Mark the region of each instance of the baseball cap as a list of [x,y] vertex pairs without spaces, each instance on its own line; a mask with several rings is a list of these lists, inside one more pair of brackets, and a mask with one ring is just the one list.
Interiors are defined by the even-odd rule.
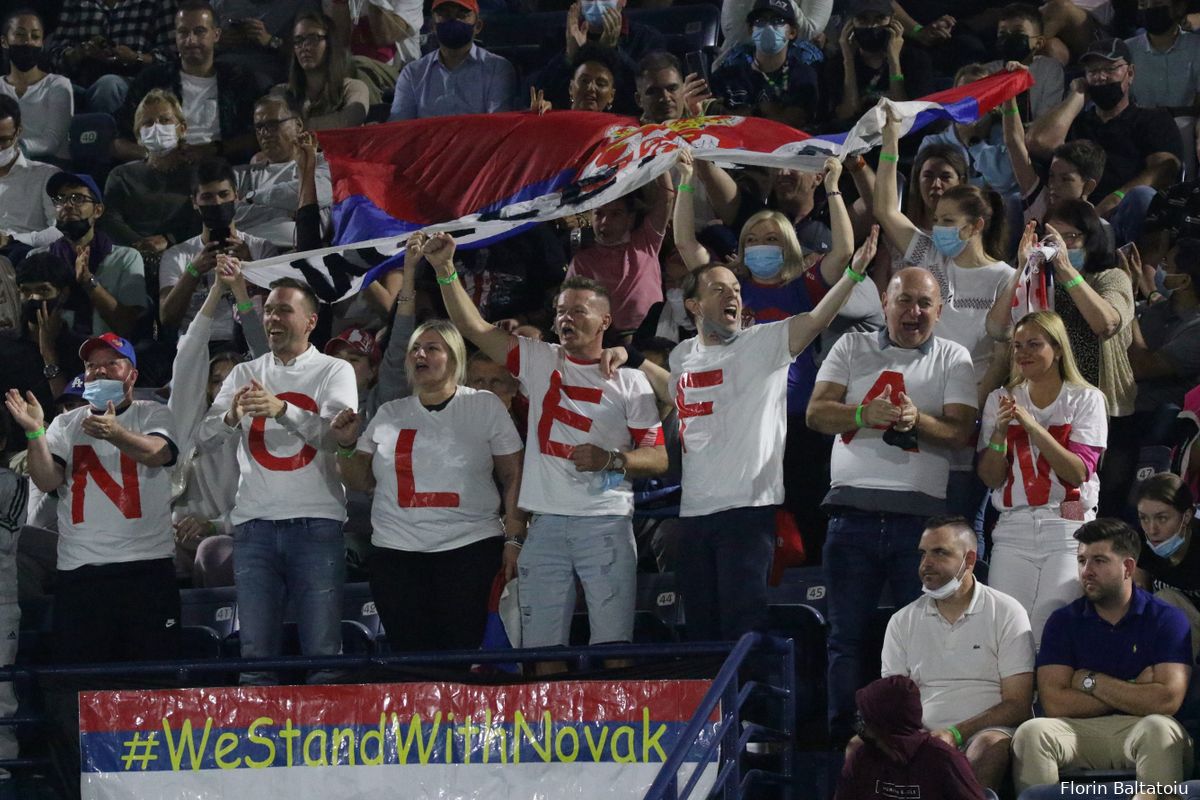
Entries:
[[434,0],[430,10],[435,10],[442,5],[449,3],[456,4],[476,13],[480,13],[480,8],[477,0]]
[[55,403],[61,403],[70,398],[82,398],[84,388],[85,378],[83,374],[76,375],[59,395],[55,399]]
[[135,367],[137,366],[136,354],[133,346],[130,342],[114,333],[110,332],[88,339],[84,342],[79,351],[79,357],[86,362],[92,352],[101,347],[106,347],[113,350],[122,356],[130,360]]
[[769,12],[784,18],[789,23],[795,25],[797,21],[795,8],[791,0],[756,0],[752,9],[746,18],[748,23],[752,23],[759,17]]
[[103,203],[103,196],[95,180],[90,175],[71,173],[63,171],[56,173],[49,178],[46,185],[46,194],[52,198],[59,195],[66,186],[86,186],[97,201]]
[[338,336],[331,339],[326,343],[324,350],[325,354],[332,355],[345,348],[370,357],[373,362],[378,362],[381,357],[377,347],[375,338],[372,332],[362,326],[351,326],[342,331]]
[[1124,40],[1117,38],[1112,38],[1097,41],[1091,44],[1079,60],[1081,64],[1089,59],[1101,59],[1111,61],[1123,60],[1129,64],[1133,63],[1132,55],[1129,47]]
[[852,16],[857,16],[871,14],[875,14],[889,16],[893,15],[893,10],[891,0],[856,0],[850,4]]

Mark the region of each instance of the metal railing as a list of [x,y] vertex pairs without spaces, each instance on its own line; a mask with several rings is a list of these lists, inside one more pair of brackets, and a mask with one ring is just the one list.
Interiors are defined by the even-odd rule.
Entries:
[[[706,771],[702,769],[720,746],[720,767],[713,787],[709,790],[708,797],[722,797],[726,800],[740,800],[744,791],[757,781],[779,785],[783,798],[790,798],[794,772],[795,720],[795,657],[793,641],[749,632],[741,638],[730,653],[683,734],[671,751],[643,800],[688,800]],[[754,692],[762,692],[780,701],[782,719],[778,727],[741,721],[741,709]],[[773,684],[750,680],[739,686],[739,677],[748,657],[755,651],[780,656],[779,683]],[[778,742],[779,770],[749,769],[742,775],[742,756],[748,744],[752,742]],[[719,707],[721,716],[713,735],[697,756],[690,752],[698,745],[709,719]],[[680,792],[678,772],[688,759],[698,764]]]

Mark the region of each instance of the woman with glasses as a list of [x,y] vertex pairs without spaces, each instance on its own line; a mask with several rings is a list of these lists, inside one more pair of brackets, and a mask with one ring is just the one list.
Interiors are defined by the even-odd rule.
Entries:
[[1012,367],[1008,384],[990,393],[984,407],[979,439],[978,475],[992,491],[992,503],[1001,514],[994,531],[989,585],[1017,599],[1029,613],[1035,641],[1039,643],[1043,626],[1052,612],[1080,596],[1074,535],[1081,523],[1094,519],[1100,491],[1096,468],[1107,442],[1107,420],[1104,395],[1079,374],[1063,320],[1053,311],[1039,311],[1023,316],[1014,328]]
[[308,12],[296,17],[293,29],[293,52],[287,89],[301,102],[306,129],[315,130],[360,126],[366,119],[369,102],[369,91],[366,84],[352,76],[351,57],[334,35],[334,21],[326,15],[316,12]]

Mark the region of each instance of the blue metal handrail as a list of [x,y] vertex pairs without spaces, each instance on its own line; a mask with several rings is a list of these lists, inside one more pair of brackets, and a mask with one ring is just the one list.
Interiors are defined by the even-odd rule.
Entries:
[[[751,632],[743,636],[732,650],[683,733],[669,754],[643,800],[688,800],[703,775],[703,765],[709,761],[717,747],[721,746],[721,766],[709,796],[721,792],[727,800],[736,800],[750,783],[763,780],[783,784],[785,797],[789,797],[794,761],[795,711],[795,658],[793,641]],[[757,690],[772,693],[783,700],[783,727],[779,730],[752,723],[741,731],[740,711],[746,699]],[[739,689],[738,682],[739,672],[750,653],[764,651],[782,656],[782,687],[748,682]],[[784,740],[779,773],[753,769],[742,777],[740,758],[745,745],[754,738]],[[719,706],[722,716],[710,740],[703,747],[698,757],[687,758]],[[698,764],[680,793],[678,785],[678,772],[688,759]]]

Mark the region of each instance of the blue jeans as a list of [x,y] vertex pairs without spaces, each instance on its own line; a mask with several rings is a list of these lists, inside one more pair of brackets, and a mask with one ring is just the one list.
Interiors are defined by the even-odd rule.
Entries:
[[977,551],[978,558],[985,559],[984,528],[984,501],[987,496],[987,488],[974,470],[965,471],[950,470],[947,487],[947,513],[962,515],[976,532],[978,542]]
[[831,514],[823,555],[827,587],[828,616],[830,627],[828,646],[828,710],[831,735],[835,744],[850,739],[856,710],[855,692],[868,681],[863,674],[864,650],[884,583],[889,584],[894,604],[898,609],[918,598],[921,592],[918,545],[926,517],[899,514],[851,512]]
[[[305,655],[335,655],[341,652],[341,618],[345,563],[342,523],[336,520],[315,518],[296,518],[280,520],[252,520],[234,527],[234,569],[240,629],[241,654],[245,657],[272,657],[282,654],[284,613],[290,606],[297,618],[301,652]],[[248,673],[241,678],[245,684],[270,680],[258,673]]]
[[1138,242],[1144,230],[1145,220],[1149,206],[1157,192],[1152,186],[1138,186],[1130,189],[1112,213],[1109,221],[1112,226],[1117,246],[1128,242]]
[[129,91],[130,83],[126,78],[112,74],[102,76],[86,89],[84,95],[84,105],[89,113],[104,113],[115,116],[122,108]]
[[775,506],[735,508],[700,517],[682,519],[686,532],[681,542],[679,568],[679,587],[684,600],[687,638],[696,641],[735,640],[748,631],[765,629],[767,624],[767,584],[775,546]]

